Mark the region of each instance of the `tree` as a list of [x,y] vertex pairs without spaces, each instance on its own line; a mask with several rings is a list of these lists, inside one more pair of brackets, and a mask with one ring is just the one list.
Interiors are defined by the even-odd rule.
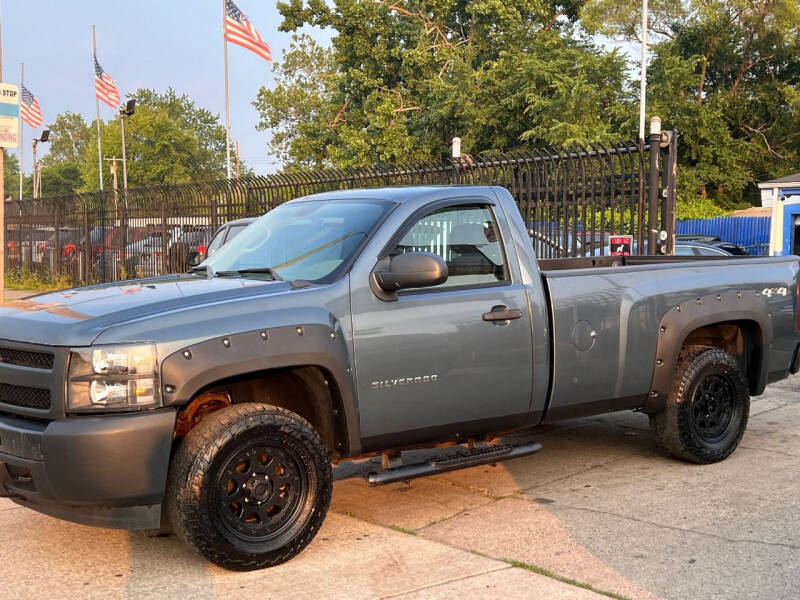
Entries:
[[332,7],[321,0],[278,3],[284,19],[280,29],[294,31],[307,24],[336,30],[331,49],[322,49],[305,36],[296,36],[283,62],[275,67],[277,86],[272,90],[262,89],[254,103],[261,116],[260,128],[272,130],[276,153],[289,164],[352,166],[425,160],[444,156],[454,135],[462,137],[464,151],[511,150],[525,144],[575,143],[612,138],[624,105],[624,59],[615,52],[603,53],[574,26],[575,6],[552,5],[544,0],[505,3],[497,0],[418,2],[340,0]]
[[19,163],[16,155],[10,154],[6,149],[2,149],[4,159],[4,191],[6,198],[11,197],[16,200],[19,198]]
[[94,140],[89,126],[80,114],[68,111],[58,115],[55,121],[47,126],[51,133],[49,143],[49,152],[42,160],[43,165],[49,166],[64,162],[76,165],[80,163],[86,147],[91,145]]
[[141,88],[129,97],[137,100],[137,106],[144,106],[156,109],[163,109],[169,117],[177,122],[185,130],[191,131],[198,141],[196,153],[193,157],[194,169],[201,178],[206,178],[210,175],[220,175],[224,172],[226,158],[225,145],[226,136],[224,127],[220,122],[220,115],[215,114],[204,108],[200,107],[186,95],[178,95],[170,86],[165,93],[159,93],[151,89]]
[[[187,182],[220,177],[224,175],[224,129],[219,123],[219,116],[197,106],[185,96],[177,96],[171,88],[163,95],[151,90],[140,89],[133,96],[138,100],[135,114],[126,118],[126,149],[128,164],[128,182],[131,187]],[[97,149],[90,145],[84,148],[80,168],[84,191],[93,191],[99,188]],[[121,135],[119,121],[115,119],[101,124],[101,140],[105,156],[121,157]],[[104,172],[104,181],[109,182],[109,170]],[[104,164],[104,169],[109,169],[108,164]]]
[[40,197],[61,196],[65,196],[75,193],[82,185],[82,181],[79,164],[71,161],[64,161],[51,164],[44,164],[41,171],[40,192]]
[[[757,202],[756,181],[785,174],[797,169],[800,155],[800,4],[795,0],[661,0],[651,5],[651,26],[660,36],[652,47],[653,59],[648,71],[648,112],[662,116],[666,124],[681,131],[679,196],[686,202],[699,195],[711,198],[721,207],[734,207],[747,198]],[[591,30],[634,40],[639,33],[636,13],[611,0],[589,0],[582,8],[583,23]]]

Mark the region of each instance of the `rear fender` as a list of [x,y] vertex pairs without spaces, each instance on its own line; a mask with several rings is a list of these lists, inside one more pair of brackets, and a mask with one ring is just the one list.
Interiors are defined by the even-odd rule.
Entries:
[[760,350],[760,364],[751,383],[751,392],[755,395],[762,393],[767,383],[768,359],[767,355],[772,341],[773,333],[770,311],[766,297],[759,292],[748,290],[742,290],[704,296],[683,302],[671,308],[662,318],[659,329],[654,368],[650,392],[643,411],[650,414],[659,413],[664,407],[672,386],[680,350],[688,336],[694,331],[701,327],[729,322],[755,322],[757,332],[752,341]]

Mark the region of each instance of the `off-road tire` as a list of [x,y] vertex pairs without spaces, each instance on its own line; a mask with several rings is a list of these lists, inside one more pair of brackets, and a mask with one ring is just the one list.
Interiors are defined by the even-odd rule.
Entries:
[[[689,462],[701,464],[710,464],[727,458],[737,447],[747,426],[750,402],[748,383],[736,358],[722,349],[703,346],[686,346],[681,350],[671,391],[664,410],[650,417],[650,428],[659,446],[676,457]],[[728,408],[719,408],[721,404]]]
[[[169,518],[177,536],[190,547],[215,564],[231,570],[246,571],[278,565],[295,556],[307,546],[317,533],[327,513],[332,491],[331,465],[325,445],[312,425],[296,414],[275,406],[254,403],[235,405],[206,416],[182,441],[171,461],[165,501]],[[229,502],[230,514],[226,513],[227,492],[226,477],[251,477],[240,486],[232,478],[227,482],[237,488],[239,502]],[[274,526],[265,511],[278,508],[276,521],[288,521],[273,534],[255,535],[254,529]],[[254,502],[269,502],[279,494],[291,494],[286,506],[255,507]],[[261,460],[281,460],[270,476]],[[232,463],[246,455],[244,471]],[[277,487],[285,478],[289,483]],[[252,495],[242,500],[244,492]]]

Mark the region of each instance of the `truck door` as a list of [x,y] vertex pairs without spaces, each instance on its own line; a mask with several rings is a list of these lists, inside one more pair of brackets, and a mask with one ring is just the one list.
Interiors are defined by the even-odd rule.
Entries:
[[[389,256],[418,250],[437,253],[448,263],[448,280],[437,286],[400,291],[395,301],[380,300],[363,281],[350,283],[360,290],[352,296],[354,347],[363,450],[399,446],[516,427],[524,424],[530,408],[532,380],[531,324],[526,291],[511,267],[508,254],[516,261],[513,245],[503,243],[512,233],[488,200],[463,200],[443,202],[409,219],[386,250]],[[498,314],[512,317],[499,321]]]

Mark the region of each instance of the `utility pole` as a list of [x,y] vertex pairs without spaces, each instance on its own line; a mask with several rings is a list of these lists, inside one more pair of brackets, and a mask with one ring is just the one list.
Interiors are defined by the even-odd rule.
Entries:
[[115,207],[118,211],[118,171],[117,162],[123,160],[115,156],[111,157],[105,157],[104,160],[111,162],[110,167],[112,176],[114,196]]
[[39,197],[37,190],[38,187],[37,182],[37,172],[38,168],[37,157],[37,146],[39,142],[49,142],[50,129],[44,129],[39,137],[32,139],[33,159],[32,165],[33,189],[33,198]]
[[239,148],[239,144],[238,139],[235,143],[235,156],[236,176],[237,180],[240,179],[240,169]]

